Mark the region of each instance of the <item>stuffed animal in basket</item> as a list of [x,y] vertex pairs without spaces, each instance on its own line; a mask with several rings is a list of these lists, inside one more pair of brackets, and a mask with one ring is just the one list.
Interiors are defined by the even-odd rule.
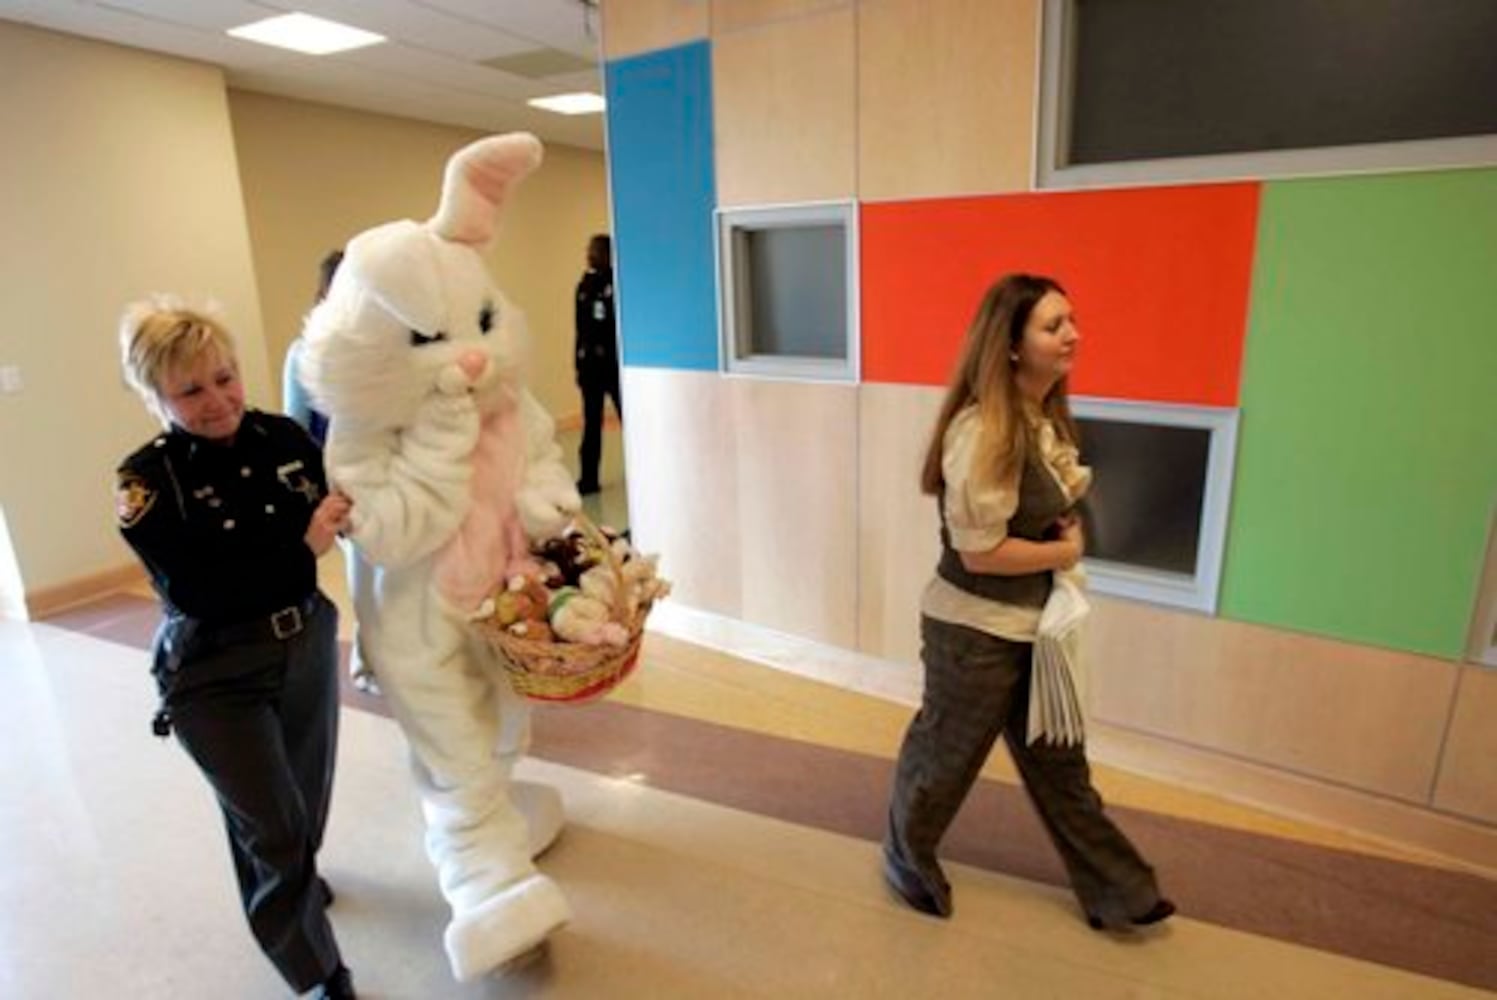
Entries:
[[[647,608],[668,595],[671,588],[669,582],[658,576],[658,555],[642,555],[634,551],[627,541],[617,538],[611,545],[620,565],[620,573],[624,595],[624,610],[632,621],[642,606]],[[617,605],[617,592],[619,584],[611,570],[604,564],[585,570],[578,580],[583,592],[610,607]]]
[[565,586],[552,593],[550,604],[550,624],[555,635],[565,641],[594,645],[626,646],[630,634],[624,624],[611,620],[613,606],[583,588]]
[[510,577],[505,588],[492,602],[486,601],[478,608],[477,615],[486,618],[491,617],[511,635],[535,641],[551,641],[553,637],[550,622],[551,594],[540,578],[518,574]]
[[522,318],[489,279],[480,250],[491,240],[500,210],[518,182],[541,162],[541,145],[532,135],[514,134],[483,139],[457,152],[448,162],[438,212],[426,222],[395,221],[353,238],[328,294],[307,319],[303,379],[333,427],[325,456],[330,479],[353,499],[350,539],[374,571],[369,587],[354,596],[366,655],[410,747],[427,827],[426,846],[452,914],[443,939],[453,972],[462,981],[485,974],[537,947],[570,917],[559,887],[536,870],[532,860],[561,826],[560,796],[553,789],[511,782],[511,766],[528,744],[528,704],[513,691],[495,653],[468,628],[469,615],[512,574],[534,572],[526,539],[553,536],[581,503],[554,441],[554,423],[524,386]]

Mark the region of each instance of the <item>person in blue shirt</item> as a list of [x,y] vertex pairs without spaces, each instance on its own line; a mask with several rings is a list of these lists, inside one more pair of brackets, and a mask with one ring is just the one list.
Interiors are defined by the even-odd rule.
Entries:
[[[328,422],[327,417],[316,410],[300,378],[300,362],[303,340],[299,334],[289,346],[284,361],[282,388],[285,413],[303,427],[320,446],[325,446]],[[322,302],[343,258],[343,250],[334,250],[324,257],[320,265],[319,282],[315,302]]]
[[[300,377],[301,352],[304,342],[300,334],[287,349],[283,371],[283,396],[285,413],[303,427],[321,448],[325,446],[329,427],[328,418],[316,409]],[[350,656],[350,676],[356,688],[369,694],[379,694],[379,688],[373,673],[360,651],[355,624],[355,636]],[[330,251],[319,265],[319,282],[314,305],[325,298],[344,256],[342,249]],[[352,546],[343,546],[349,592],[355,595],[364,584],[367,574]]]

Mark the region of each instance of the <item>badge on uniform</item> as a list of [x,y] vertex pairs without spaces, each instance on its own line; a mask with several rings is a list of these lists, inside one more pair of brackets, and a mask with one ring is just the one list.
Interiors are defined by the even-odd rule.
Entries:
[[116,494],[116,510],[120,527],[129,528],[137,524],[152,507],[157,497],[157,491],[151,489],[144,479],[132,472],[121,471],[118,478]]
[[302,494],[309,504],[315,505],[321,499],[321,489],[304,472],[305,465],[299,459],[276,467],[276,474],[279,481],[289,490]]

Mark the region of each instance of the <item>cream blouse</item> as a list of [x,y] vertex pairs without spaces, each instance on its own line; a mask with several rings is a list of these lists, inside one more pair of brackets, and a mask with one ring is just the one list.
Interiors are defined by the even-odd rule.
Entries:
[[[961,410],[947,428],[943,440],[944,511],[952,545],[958,552],[985,552],[994,548],[1007,537],[1007,527],[1019,504],[1019,485],[1016,476],[1004,485],[979,482],[973,474],[981,426],[976,405]],[[1009,604],[971,594],[935,574],[922,594],[921,613],[935,619],[972,628],[1012,641],[1033,642],[1041,610]],[[1049,419],[1037,415],[1030,418],[1041,462],[1071,503],[1077,502],[1091,484],[1091,470],[1080,463],[1077,448],[1061,441]]]

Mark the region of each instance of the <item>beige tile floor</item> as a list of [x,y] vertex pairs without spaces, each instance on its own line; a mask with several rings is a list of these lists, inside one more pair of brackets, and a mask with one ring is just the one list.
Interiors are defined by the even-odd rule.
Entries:
[[[837,671],[825,671],[830,683],[770,667],[727,651],[684,641],[654,630],[649,637],[648,670],[641,670],[612,696],[619,701],[655,711],[892,759],[912,711],[898,699],[850,691]],[[1094,781],[1107,802],[1279,837],[1385,857],[1438,865],[1442,859],[1380,840],[1289,818],[1267,811],[1099,764],[1094,766]],[[335,548],[319,564],[321,586],[340,608],[340,633],[345,640],[352,636],[354,626],[340,552]],[[1008,755],[995,752],[984,769],[982,776],[1016,785],[1017,778]],[[736,634],[715,640],[729,647],[741,638]],[[151,597],[150,589],[142,584],[136,592]]]
[[[510,976],[459,988],[448,977],[439,944],[444,912],[421,849],[418,813],[393,723],[368,713],[346,711],[337,788],[323,867],[340,892],[333,918],[364,997],[1112,997],[1439,998],[1489,994],[1182,918],[1145,941],[1116,941],[1088,932],[1059,890],[962,867],[963,906],[950,924],[930,921],[891,903],[878,883],[874,845],[555,765],[527,761],[525,773],[563,789],[571,825],[542,865],[569,893],[576,919],[555,938],[547,960]],[[8,748],[0,779],[0,997],[272,997],[286,994],[251,944],[236,908],[225,847],[210,795],[180,750],[146,735],[152,700],[142,652],[42,624],[0,623],[0,658],[8,682]],[[739,664],[714,663],[701,670],[702,684],[726,686],[752,706],[732,724],[764,725],[804,699],[809,681]],[[694,713],[712,699],[676,676],[694,666],[657,666],[628,697],[666,702]],[[850,702],[834,727],[816,725],[808,709],[784,723],[802,733],[853,741],[863,718]],[[747,679],[765,681],[762,698]]]
[[[605,426],[602,455],[599,471],[600,492],[584,498],[584,510],[596,523],[607,524],[621,530],[628,526],[628,512],[622,432],[617,425]],[[558,432],[557,440],[574,478],[579,474],[578,451],[581,435],[580,430]]]

